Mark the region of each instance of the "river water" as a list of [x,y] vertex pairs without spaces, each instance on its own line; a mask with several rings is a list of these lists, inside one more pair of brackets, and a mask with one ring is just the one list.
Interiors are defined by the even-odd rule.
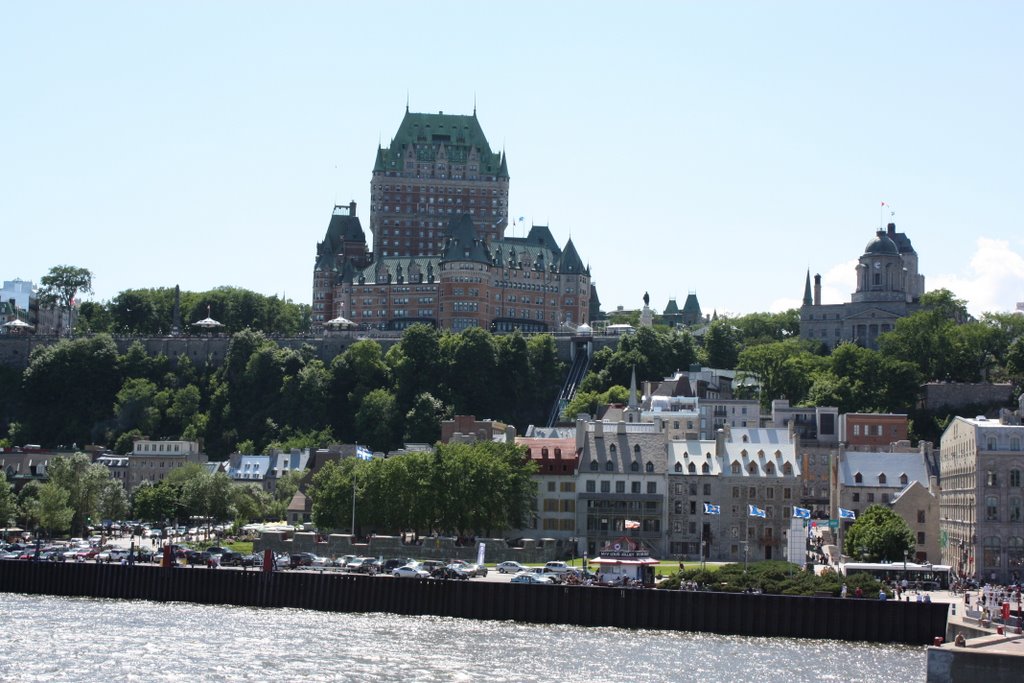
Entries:
[[291,609],[270,609],[0,594],[0,679],[24,681],[376,681],[442,681],[492,683],[500,681],[659,682],[669,681],[846,682],[924,681],[926,648],[816,640],[727,636],[708,634],[541,625],[393,615],[329,613]]

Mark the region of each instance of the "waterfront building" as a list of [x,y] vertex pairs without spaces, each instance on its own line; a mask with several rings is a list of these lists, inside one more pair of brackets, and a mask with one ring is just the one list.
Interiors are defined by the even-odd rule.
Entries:
[[637,539],[658,553],[665,553],[666,467],[666,437],[659,423],[606,422],[582,416],[576,422],[575,448],[578,454],[576,524],[579,554],[586,552],[591,558],[607,542],[624,534]]
[[[800,468],[794,443],[787,429],[738,428],[722,427],[713,439],[690,439],[668,442],[668,549],[673,557],[699,558],[701,539],[705,544],[706,559],[737,561],[771,559],[784,559],[793,506],[798,504]],[[765,512],[765,517],[750,518],[748,505],[754,505]],[[717,505],[720,513],[716,515],[705,514],[705,504]]]
[[201,451],[199,443],[194,441],[178,440],[156,440],[140,439],[133,442],[133,449],[128,458],[128,465],[126,487],[129,494],[143,482],[148,481],[155,484],[161,481],[173,470],[193,463],[204,465],[208,462],[207,455]]
[[863,347],[876,349],[879,335],[892,330],[896,321],[917,311],[920,297],[925,291],[925,277],[919,273],[918,256],[906,234],[896,231],[895,223],[889,223],[885,230],[879,230],[867,245],[856,266],[857,284],[849,302],[840,304],[823,304],[821,300],[821,275],[815,275],[812,291],[810,270],[807,274],[800,316],[800,336],[833,348],[845,341],[852,341]]
[[1024,407],[1022,398],[1020,412],[1003,416],[1001,420],[955,417],[943,433],[940,443],[941,492],[940,497],[940,531],[942,538],[942,563],[951,565],[958,573],[988,581],[1006,583],[1024,578],[1024,488],[1021,483],[1024,469],[1024,425],[1019,424]]
[[537,486],[532,518],[527,528],[520,531],[525,535],[540,538],[552,538],[570,546],[575,552],[575,546],[571,541],[576,535],[576,475],[579,459],[575,451],[575,438],[571,433],[565,436],[516,437],[515,444],[526,447],[526,455],[538,468],[532,479]]

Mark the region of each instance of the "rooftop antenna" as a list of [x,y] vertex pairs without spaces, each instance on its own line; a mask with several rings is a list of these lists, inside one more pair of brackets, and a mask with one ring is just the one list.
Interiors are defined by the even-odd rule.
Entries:
[[409,90],[407,88],[406,114],[410,113],[409,112],[409,108],[410,100]]
[[474,91],[473,106],[473,116],[476,117],[477,109],[477,96],[476,91]]

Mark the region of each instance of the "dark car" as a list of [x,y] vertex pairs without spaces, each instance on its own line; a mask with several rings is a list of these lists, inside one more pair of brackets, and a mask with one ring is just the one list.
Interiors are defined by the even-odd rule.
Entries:
[[224,549],[223,552],[217,553],[221,555],[221,564],[225,566],[242,566],[243,560],[243,555],[239,552],[227,549]]
[[385,573],[390,573],[397,568],[408,564],[413,560],[406,558],[405,559],[399,558],[391,558],[384,561],[381,567],[381,571]]
[[289,565],[292,569],[311,566],[316,556],[313,553],[305,552],[295,553],[290,555],[290,560]]

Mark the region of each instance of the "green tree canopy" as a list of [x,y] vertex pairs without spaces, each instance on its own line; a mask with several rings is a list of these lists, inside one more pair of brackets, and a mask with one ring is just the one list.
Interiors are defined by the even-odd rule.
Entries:
[[[38,299],[41,306],[67,312],[71,310],[76,296],[80,293],[93,293],[92,284],[93,275],[88,269],[69,265],[59,265],[51,268],[49,272],[40,279],[41,286]],[[58,323],[58,337],[62,331]]]
[[872,562],[885,561],[894,562],[904,560],[904,552],[913,552],[915,541],[913,534],[906,522],[888,507],[877,505],[871,505],[862,513],[845,534],[843,551],[848,556]]

